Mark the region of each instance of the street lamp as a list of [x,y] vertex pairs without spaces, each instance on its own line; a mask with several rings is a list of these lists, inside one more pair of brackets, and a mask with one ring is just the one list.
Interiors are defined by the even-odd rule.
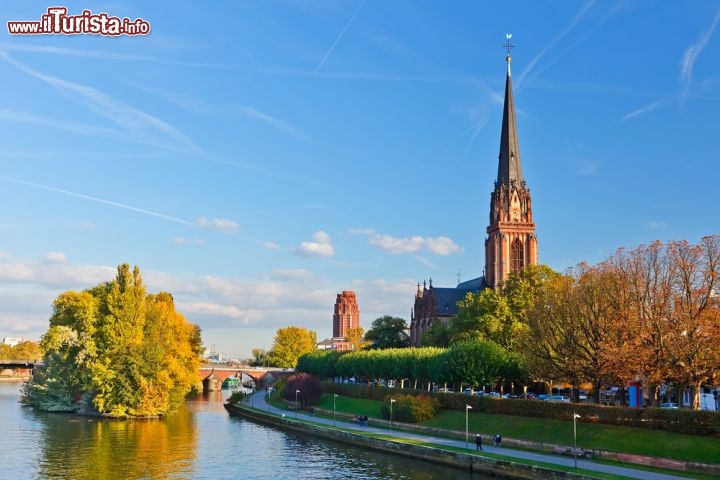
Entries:
[[392,398],[390,400],[390,427],[391,431],[393,427],[393,402],[394,404],[396,400]]
[[268,390],[267,399],[267,407],[268,413],[270,410],[270,397],[273,390],[273,387],[268,387],[267,392]]
[[333,397],[333,426],[336,426],[336,400],[338,396],[338,394],[334,394]]
[[573,426],[574,448],[574,466],[576,471],[577,469],[577,443],[576,432],[576,428],[577,418],[581,418],[579,414],[575,413],[573,415]]
[[298,410],[299,409],[298,402],[298,394],[300,393],[300,389],[296,389],[295,394],[295,417],[297,420]]
[[472,406],[466,404],[465,410],[466,414],[466,420],[465,424],[466,428],[466,443],[465,448],[468,449],[468,413],[471,408],[472,410]]

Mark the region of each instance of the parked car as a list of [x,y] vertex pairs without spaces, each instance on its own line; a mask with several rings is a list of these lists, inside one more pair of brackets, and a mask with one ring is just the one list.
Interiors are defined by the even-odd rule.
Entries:
[[660,403],[660,408],[667,409],[677,409],[679,408],[677,404],[678,403],[670,402]]

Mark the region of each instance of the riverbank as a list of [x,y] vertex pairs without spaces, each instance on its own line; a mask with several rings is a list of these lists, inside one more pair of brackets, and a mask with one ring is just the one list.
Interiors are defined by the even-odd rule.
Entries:
[[[446,465],[469,470],[469,461],[473,461],[473,471],[480,472],[480,468],[491,464],[480,459],[488,459],[497,464],[498,469],[483,470],[487,475],[506,478],[634,478],[648,480],[674,480],[686,478],[712,478],[708,476],[698,476],[685,472],[677,475],[670,472],[649,471],[624,464],[608,464],[570,456],[549,454],[519,449],[494,446],[485,440],[482,452],[476,452],[472,438],[468,444],[463,440],[427,433],[420,433],[397,429],[398,424],[370,418],[369,425],[346,421],[342,416],[322,416],[303,411],[291,411],[268,405],[263,392],[257,392],[238,404],[225,406],[232,415],[241,416],[262,423],[270,423],[280,429],[294,430],[300,432],[310,432],[306,425],[314,425],[311,435],[321,435],[328,438],[332,431],[343,431],[362,436],[393,442],[393,446],[383,446],[390,453],[402,455],[411,450],[413,459],[421,459],[434,463],[445,462],[447,458],[446,452],[452,453],[455,457]],[[426,446],[428,451],[412,450],[410,446]],[[503,471],[506,466],[514,469],[518,464],[521,468],[512,472]],[[365,444],[366,440],[361,440],[364,448],[374,447]],[[344,442],[345,435],[335,439]],[[435,460],[432,455],[438,455],[441,460]],[[457,460],[458,456],[470,457]],[[538,468],[543,469],[541,475]]]
[[393,431],[385,432],[386,438],[366,433],[359,433],[336,427],[331,427],[299,420],[291,416],[274,414],[253,408],[241,403],[232,404],[226,403],[225,408],[230,413],[254,421],[274,426],[278,428],[311,434],[324,438],[351,444],[359,447],[450,467],[512,480],[528,480],[540,478],[553,479],[561,479],[572,478],[582,480],[595,480],[599,478],[580,474],[572,474],[568,477],[568,472],[533,466],[525,465],[473,454],[440,449],[428,446],[404,442]]

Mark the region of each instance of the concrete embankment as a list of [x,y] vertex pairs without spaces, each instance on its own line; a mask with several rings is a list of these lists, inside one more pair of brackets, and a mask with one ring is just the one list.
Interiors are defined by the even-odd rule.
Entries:
[[[271,425],[283,429],[306,433],[368,449],[434,463],[446,466],[485,474],[505,479],[528,480],[540,478],[549,479],[564,479],[568,478],[589,480],[597,478],[578,474],[527,465],[465,453],[404,442],[400,440],[401,434],[397,434],[398,440],[387,439],[300,421],[287,416],[280,416],[253,409],[241,404],[224,404],[228,412],[257,422]],[[394,432],[386,431],[385,434],[391,437]]]

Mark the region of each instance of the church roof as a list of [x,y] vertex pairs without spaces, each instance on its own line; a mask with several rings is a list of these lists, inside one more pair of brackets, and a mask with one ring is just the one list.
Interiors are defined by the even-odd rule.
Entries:
[[506,58],[507,64],[507,69],[504,104],[498,170],[497,183],[500,184],[510,185],[514,181],[519,182],[523,179],[522,175],[521,160],[518,135],[514,105],[510,66],[511,58],[509,53]]
[[458,284],[456,288],[461,289],[468,291],[478,292],[485,288],[485,280],[484,276],[479,276],[481,277],[474,278]]

